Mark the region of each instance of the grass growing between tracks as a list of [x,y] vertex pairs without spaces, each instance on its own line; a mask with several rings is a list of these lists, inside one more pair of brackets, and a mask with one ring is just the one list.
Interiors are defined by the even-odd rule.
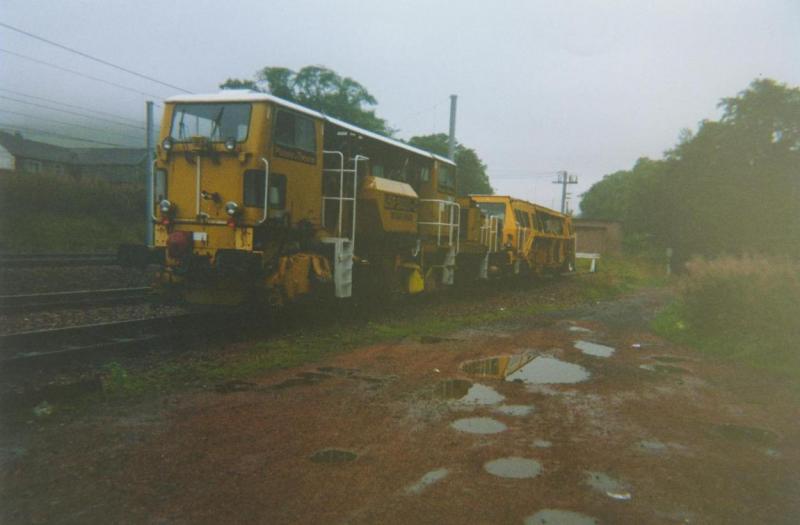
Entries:
[[174,357],[150,369],[127,370],[117,363],[107,365],[104,380],[104,396],[108,398],[133,398],[155,393],[165,393],[186,388],[204,388],[227,382],[248,380],[272,371],[306,365],[359,347],[408,338],[443,335],[461,328],[488,325],[574,307],[589,302],[613,298],[638,288],[664,285],[668,281],[659,274],[660,268],[650,260],[633,258],[606,258],[600,272],[521,286],[514,283],[483,283],[471,290],[455,292],[445,297],[416,298],[382,314],[371,315],[368,320],[350,320],[340,314],[339,318],[315,324],[314,317],[320,316],[313,311],[307,311],[307,327],[268,340],[246,344],[243,349],[232,352]]

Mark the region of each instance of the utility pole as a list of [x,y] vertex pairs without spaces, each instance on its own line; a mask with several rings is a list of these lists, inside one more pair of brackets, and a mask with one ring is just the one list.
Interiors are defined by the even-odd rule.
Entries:
[[146,231],[145,244],[151,248],[154,244],[154,235],[153,230],[154,226],[152,220],[154,194],[153,196],[154,166],[154,148],[153,125],[153,101],[146,101],[146,108],[146,186]]
[[457,95],[453,94],[450,97],[450,123],[449,132],[448,151],[448,155],[449,159],[454,161],[455,149],[455,137],[456,117],[457,99]]
[[566,170],[558,172],[557,180],[553,181],[554,184],[558,184],[562,185],[561,209],[561,213],[567,213],[566,203],[567,197],[567,184],[577,184],[578,180],[577,175],[570,175]]

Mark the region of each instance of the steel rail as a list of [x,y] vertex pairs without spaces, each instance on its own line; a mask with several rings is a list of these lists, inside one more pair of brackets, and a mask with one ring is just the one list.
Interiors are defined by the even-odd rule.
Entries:
[[122,288],[41,293],[10,295],[0,296],[0,312],[8,312],[50,309],[60,307],[93,306],[132,303],[145,301],[152,290],[150,287],[138,287],[134,288]]

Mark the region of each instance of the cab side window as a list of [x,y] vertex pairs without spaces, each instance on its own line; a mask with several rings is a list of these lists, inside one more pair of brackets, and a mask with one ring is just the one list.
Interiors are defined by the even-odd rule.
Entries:
[[297,149],[311,153],[316,153],[316,139],[314,122],[312,119],[284,110],[279,109],[276,116],[274,128],[274,139],[277,144],[289,148]]
[[[263,170],[247,170],[244,175],[243,201],[245,207],[252,207],[264,209],[264,187],[265,179]],[[268,205],[270,209],[285,209],[286,201],[286,176],[281,174],[270,173],[269,180],[270,193]]]

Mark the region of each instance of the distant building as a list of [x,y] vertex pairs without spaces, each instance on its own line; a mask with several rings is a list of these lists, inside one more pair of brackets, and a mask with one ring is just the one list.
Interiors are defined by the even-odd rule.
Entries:
[[65,176],[70,176],[75,178],[104,180],[115,183],[144,181],[147,165],[145,148],[69,148],[27,139],[18,133],[14,134],[0,131],[0,172],[11,172]]
[[574,218],[573,223],[576,233],[576,252],[597,253],[605,255],[620,253],[622,248],[622,232],[621,223],[616,221],[594,220],[590,219]]

